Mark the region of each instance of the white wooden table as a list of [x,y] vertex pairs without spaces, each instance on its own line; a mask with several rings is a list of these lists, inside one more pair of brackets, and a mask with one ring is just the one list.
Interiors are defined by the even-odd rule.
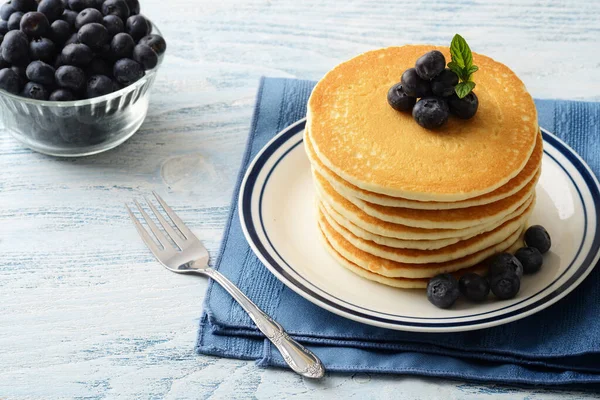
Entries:
[[[180,399],[297,398],[510,399],[558,399],[564,392],[513,389],[399,376],[331,375],[320,382],[309,382],[287,371],[259,369],[251,362],[197,356],[193,349],[206,279],[177,276],[159,267],[147,251],[124,212],[123,202],[158,190],[216,255],[229,207],[230,198],[250,123],[255,93],[260,75],[317,79],[337,63],[368,49],[406,43],[448,44],[454,33],[462,33],[474,49],[509,64],[522,78],[535,97],[548,98],[600,99],[600,5],[598,1],[500,0],[493,1],[420,0],[406,1],[230,0],[144,0],[141,8],[163,30],[170,48],[153,93],[149,116],[138,134],[117,149],[101,155],[73,160],[57,159],[30,152],[0,129],[0,398],[157,398]],[[587,394],[571,393],[570,399],[593,398]]]

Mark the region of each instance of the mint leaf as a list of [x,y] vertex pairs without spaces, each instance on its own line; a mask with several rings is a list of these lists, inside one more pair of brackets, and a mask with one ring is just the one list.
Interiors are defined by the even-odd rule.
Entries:
[[452,40],[450,50],[452,61],[458,65],[462,68],[469,68],[472,64],[472,54],[470,49],[467,43],[464,38],[457,33]]
[[452,70],[458,77],[460,81],[455,87],[455,91],[459,98],[463,98],[471,92],[475,86],[475,84],[472,80],[472,74],[478,70],[477,66],[473,65],[473,57],[469,46],[464,38],[457,33],[453,38],[450,46],[451,60],[448,64],[448,68]]
[[448,68],[453,69],[451,70],[458,69],[462,69],[459,65],[454,62],[453,63],[452,61],[447,64]]
[[463,69],[459,65],[454,62],[450,62],[449,64],[448,62],[448,68],[450,69],[460,77],[462,75]]
[[477,66],[473,65],[472,66],[468,68],[467,72],[470,76],[471,75],[475,72],[478,71],[479,68]]
[[474,82],[470,81],[466,82],[462,82],[458,83],[455,87],[455,91],[458,97],[462,99],[463,98],[467,96],[473,89],[476,85]]

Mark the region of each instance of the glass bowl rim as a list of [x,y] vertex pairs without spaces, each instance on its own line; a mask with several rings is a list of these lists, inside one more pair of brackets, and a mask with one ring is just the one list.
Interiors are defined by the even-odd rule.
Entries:
[[[37,106],[66,108],[67,107],[76,107],[96,104],[115,99],[134,91],[145,84],[148,80],[156,74],[162,63],[166,52],[159,56],[158,63],[153,69],[146,71],[145,76],[132,84],[114,92],[101,96],[88,99],[69,101],[60,101],[38,100],[32,99],[8,92],[0,88],[0,95],[8,98],[16,102],[25,103]],[[156,34],[164,38],[161,32],[155,24],[151,21],[153,29],[151,34]]]

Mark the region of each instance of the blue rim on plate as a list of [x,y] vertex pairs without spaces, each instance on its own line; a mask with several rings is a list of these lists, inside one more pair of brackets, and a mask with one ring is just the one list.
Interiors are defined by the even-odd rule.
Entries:
[[[479,329],[513,321],[541,310],[553,304],[571,292],[592,270],[600,258],[600,229],[595,230],[593,240],[584,260],[574,265],[583,247],[583,241],[569,266],[552,282],[543,289],[516,303],[486,312],[443,318],[425,318],[383,313],[379,311],[367,309],[329,294],[324,296],[320,289],[301,277],[294,267],[283,258],[272,243],[264,227],[261,203],[270,177],[282,160],[303,142],[302,132],[307,121],[303,119],[285,129],[271,140],[254,159],[247,171],[241,187],[238,206],[242,227],[250,246],[262,262],[287,286],[310,301],[335,313],[365,323],[400,330],[425,331],[454,331]],[[580,175],[590,193],[595,211],[600,209],[600,187],[594,174],[581,158],[566,144],[546,130],[542,129],[543,141],[567,159]],[[556,158],[545,149],[544,153],[556,162],[570,179],[576,189],[583,206],[585,226],[583,231],[587,232],[588,215],[582,194],[572,175]],[[558,287],[535,301],[522,307],[517,307],[547,290],[570,271],[571,276]],[[252,215],[252,199],[259,188],[259,227]],[[270,168],[265,179],[257,185],[259,175],[265,167]],[[273,161],[274,154],[284,145],[289,147]],[[600,212],[594,212],[596,219],[591,222],[600,227]],[[265,233],[267,244],[258,236],[257,227]],[[496,314],[501,310],[516,308],[514,310],[489,317],[484,316],[488,314]],[[280,261],[276,260],[265,245],[270,245],[272,251],[279,257]]]

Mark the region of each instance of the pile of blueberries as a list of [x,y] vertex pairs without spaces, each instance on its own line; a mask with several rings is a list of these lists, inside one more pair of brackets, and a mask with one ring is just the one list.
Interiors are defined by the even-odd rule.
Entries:
[[440,127],[448,120],[450,113],[461,119],[470,119],[476,114],[478,107],[478,98],[472,90],[465,98],[459,98],[455,92],[455,87],[459,81],[459,77],[451,70],[446,68],[446,61],[444,56],[440,51],[434,50],[425,54],[417,60],[414,68],[407,69],[401,76],[401,81],[390,88],[387,96],[388,102],[395,110],[405,112],[412,112],[412,116],[418,124],[427,129],[434,129]]
[[152,33],[152,23],[140,13],[139,0],[11,0],[0,7],[0,88],[11,93],[38,100],[69,101],[98,97],[111,93],[131,84],[142,78],[146,71],[155,68],[166,49],[166,41],[160,36]]
[[482,302],[487,299],[490,291],[499,299],[504,300],[513,298],[519,293],[521,280],[524,274],[532,274],[538,272],[543,264],[543,255],[551,248],[551,239],[546,229],[539,225],[534,225],[526,230],[524,237],[526,247],[521,248],[513,255],[509,253],[500,253],[487,260],[488,271],[487,278],[475,273],[466,273],[458,281],[452,274],[440,274],[430,280],[427,287],[427,297],[432,304],[440,308],[450,308],[462,294],[468,300],[474,302]]

